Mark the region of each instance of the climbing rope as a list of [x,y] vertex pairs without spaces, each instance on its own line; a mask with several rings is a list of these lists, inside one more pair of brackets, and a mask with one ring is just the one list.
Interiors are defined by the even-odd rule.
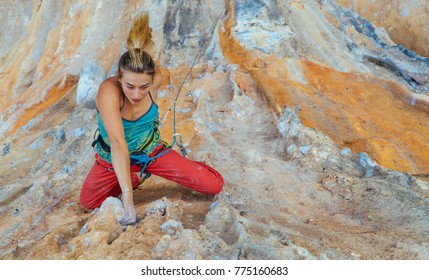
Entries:
[[[224,12],[223,10],[217,17],[210,28],[208,32],[199,43],[199,49],[197,53],[194,58],[190,68],[180,85],[179,89],[174,100],[171,101],[168,109],[166,113],[163,118],[161,118],[160,122],[160,126],[163,125],[170,111],[173,109],[173,140],[170,149],[162,154],[164,154],[174,147],[175,143],[177,145],[184,156],[188,158],[187,152],[183,145],[182,139],[182,135],[176,131],[176,109],[177,101],[180,95],[182,89],[184,85],[188,80],[191,74],[196,63],[202,54],[205,49],[207,42],[210,42],[213,36],[216,27],[219,20]],[[178,138],[176,137],[181,136]]]
[[[188,155],[184,146],[183,147],[182,135],[179,133],[177,133],[176,122],[176,109],[177,101],[180,95],[182,89],[184,85],[188,80],[191,74],[196,63],[202,54],[205,49],[207,42],[210,42],[214,33],[214,31],[220,18],[224,12],[222,11],[217,18],[216,18],[208,32],[199,43],[199,49],[197,53],[194,58],[190,68],[180,85],[179,89],[174,100],[171,101],[168,109],[166,113],[163,118],[159,121],[159,126],[163,125],[170,111],[173,110],[173,139],[172,143],[169,148],[156,155],[152,157],[148,157],[146,154],[132,155],[129,157],[136,163],[142,165],[142,169],[140,174],[140,178],[145,170],[145,169],[150,162],[159,157],[164,155],[169,152],[173,149],[174,145],[178,146],[182,154],[188,159]],[[145,179],[151,175],[147,172]]]

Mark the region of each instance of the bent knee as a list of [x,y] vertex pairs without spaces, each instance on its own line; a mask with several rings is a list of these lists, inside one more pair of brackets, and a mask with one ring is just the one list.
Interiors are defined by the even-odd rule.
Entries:
[[210,187],[208,190],[208,194],[215,195],[221,192],[223,188],[224,184],[224,182],[223,178],[219,173],[219,178],[218,176],[215,180],[211,181]]
[[224,184],[224,180],[221,174],[212,167],[208,165],[203,162],[198,162],[198,163],[206,168],[208,172],[205,173],[204,177],[206,181],[207,185],[205,193],[213,195],[215,195],[221,192],[223,188]]

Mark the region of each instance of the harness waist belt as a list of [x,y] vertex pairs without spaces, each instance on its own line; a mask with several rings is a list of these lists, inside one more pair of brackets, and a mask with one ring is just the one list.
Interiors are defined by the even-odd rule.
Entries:
[[[99,144],[104,151],[108,153],[112,152],[110,147],[103,139],[100,133],[99,132],[97,137],[91,144],[93,148],[94,148],[96,144]],[[155,137],[155,133],[159,130],[155,129],[154,130],[150,138],[138,151],[134,151],[129,154],[133,155],[137,155],[143,153],[143,150],[149,146],[152,142]],[[100,130],[98,128],[96,132]]]

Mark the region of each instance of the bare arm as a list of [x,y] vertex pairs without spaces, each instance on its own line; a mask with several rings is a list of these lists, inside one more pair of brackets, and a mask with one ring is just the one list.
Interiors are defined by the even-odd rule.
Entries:
[[153,96],[153,98],[157,98],[157,93],[159,88],[161,87],[163,79],[161,71],[158,66],[155,69],[155,73],[153,78],[153,82],[151,86],[150,91]]
[[96,104],[108,136],[111,150],[112,164],[120,185],[123,194],[122,197],[125,213],[124,218],[121,222],[123,224],[129,224],[135,222],[136,218],[133,200],[132,186],[130,172],[130,163],[128,146],[125,140],[124,131],[120,110],[121,95],[117,86],[113,80],[107,80],[101,85],[96,98]]

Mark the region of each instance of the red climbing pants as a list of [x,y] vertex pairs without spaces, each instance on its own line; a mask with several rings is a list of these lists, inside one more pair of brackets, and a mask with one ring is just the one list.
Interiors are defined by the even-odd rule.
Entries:
[[[219,172],[204,163],[190,160],[180,155],[173,150],[155,159],[155,160],[146,167],[145,172],[162,177],[199,192],[201,193],[214,195],[219,193],[222,189],[224,182],[223,178]],[[102,160],[98,154],[95,155],[96,160],[83,185],[80,195],[80,205],[87,209],[93,209],[100,206],[105,199],[110,196],[117,197],[121,192],[118,180],[111,164]],[[139,179],[136,173],[141,171],[142,165],[131,165],[130,168],[133,188],[137,188]],[[157,153],[159,149],[163,149],[161,144],[149,157]]]

